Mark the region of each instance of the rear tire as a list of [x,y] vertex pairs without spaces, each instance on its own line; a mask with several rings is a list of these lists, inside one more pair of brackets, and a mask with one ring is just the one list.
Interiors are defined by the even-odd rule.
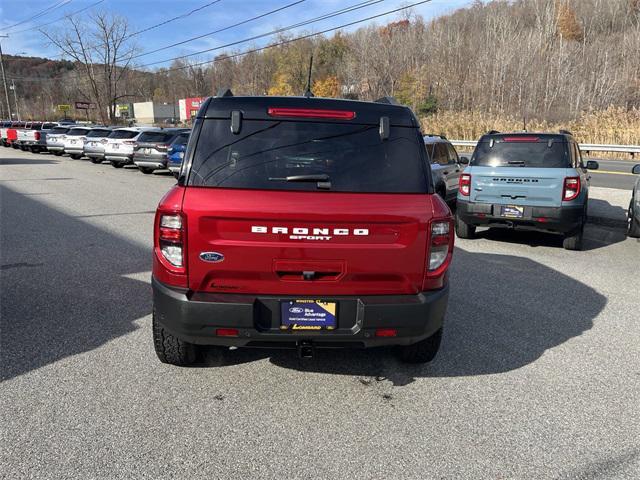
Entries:
[[30,146],[30,151],[35,154],[38,154],[40,151],[41,150],[37,147],[32,146],[31,148]]
[[83,156],[76,154],[70,154],[70,156],[72,159],[77,160],[81,158]]
[[55,156],[62,156],[63,154],[63,152],[59,151],[55,151],[53,152]]
[[584,229],[584,222],[576,233],[575,231],[574,234],[565,236],[563,243],[563,248],[567,250],[577,251],[582,250]]
[[117,168],[121,168],[125,165],[123,163],[111,161],[110,164],[111,162],[112,167]]
[[90,156],[90,161],[95,164],[99,164],[102,163],[102,159],[101,158],[91,157]]
[[160,361],[169,364],[179,366],[187,366],[195,363],[197,350],[196,345],[184,341],[174,336],[168,332],[157,322],[154,313],[152,321],[152,326],[154,345],[155,351]]
[[456,215],[455,222],[455,228],[456,234],[459,238],[466,239],[471,239],[475,238],[476,227],[468,224],[464,222],[460,219],[458,215]]
[[440,348],[443,330],[441,328],[431,336],[421,341],[411,345],[401,347],[400,357],[403,362],[410,363],[427,363],[432,361],[436,356]]
[[640,238],[640,223],[635,218],[635,213],[633,205],[633,198],[629,206],[628,212],[627,235],[634,238]]
[[138,167],[140,171],[144,174],[149,174],[153,173],[154,170],[152,168],[146,167]]

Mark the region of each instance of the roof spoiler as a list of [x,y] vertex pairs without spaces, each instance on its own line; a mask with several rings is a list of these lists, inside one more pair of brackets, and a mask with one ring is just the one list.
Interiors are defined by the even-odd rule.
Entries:
[[560,129],[559,132],[560,134],[564,134],[573,136],[572,132],[571,132],[568,130],[564,129]]
[[392,105],[400,105],[400,104],[394,97],[390,96],[385,96],[375,100],[375,103],[380,103]]
[[222,88],[218,90],[216,94],[216,97],[220,98],[221,97],[233,97],[234,95],[230,88]]
[[500,133],[499,131],[495,130],[491,130],[486,133],[487,135],[491,135]]

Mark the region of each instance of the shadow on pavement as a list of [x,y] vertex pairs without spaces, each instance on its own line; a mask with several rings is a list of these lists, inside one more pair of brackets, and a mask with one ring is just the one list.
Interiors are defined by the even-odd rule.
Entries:
[[[31,198],[3,187],[0,191],[2,227],[0,310],[0,378],[7,379],[99,347],[138,328],[133,322],[151,313],[151,293],[149,285],[125,276],[150,270],[150,252],[145,248],[51,208]],[[408,384],[420,377],[449,377],[493,374],[511,371],[534,362],[547,350],[558,346],[590,329],[594,320],[606,305],[606,298],[583,283],[530,259],[508,255],[472,253],[457,247],[451,273],[451,292],[441,353],[431,365],[414,366],[399,363],[393,349],[320,351],[313,360],[300,362],[295,351],[208,349],[203,366],[222,367],[266,358],[279,367],[319,373],[385,378],[399,386]]]
[[147,271],[151,269],[151,255],[150,251],[126,240],[55,210],[31,197],[19,194],[5,187],[0,187],[1,219],[0,245],[0,379],[8,379],[39,368],[71,356],[92,350],[137,328],[133,322],[151,313],[151,289],[147,283],[124,277],[123,275]]
[[0,158],[0,165],[26,165],[49,164],[56,164],[60,162],[52,159],[43,159],[25,158],[21,158],[15,157],[17,158]]
[[608,227],[626,229],[627,219],[628,203],[631,199],[631,195],[629,195],[629,199],[624,207],[624,208],[617,205],[611,205],[608,201],[600,199],[592,198],[589,199],[589,222],[594,224]]

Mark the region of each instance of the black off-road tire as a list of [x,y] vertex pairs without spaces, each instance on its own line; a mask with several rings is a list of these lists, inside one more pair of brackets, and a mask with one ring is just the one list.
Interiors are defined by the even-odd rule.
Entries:
[[627,228],[627,236],[635,238],[640,238],[640,223],[635,217],[635,213],[633,203],[633,198],[630,203],[628,211]]
[[62,156],[63,154],[63,152],[61,151],[55,151],[53,152],[55,156]]
[[563,248],[567,250],[577,251],[582,250],[583,245],[584,227],[584,222],[579,229],[571,234],[565,236],[563,242]]
[[117,168],[123,168],[124,164],[124,163],[112,161],[110,162],[112,166],[112,167]]
[[153,173],[154,169],[147,167],[138,167],[141,173],[142,172],[144,174],[151,174]]
[[455,228],[456,234],[459,238],[466,239],[471,239],[475,238],[476,227],[468,224],[464,222],[456,214],[455,221]]
[[101,164],[103,160],[102,158],[96,157],[90,157],[90,161],[95,164]]
[[403,362],[416,364],[421,363],[427,363],[432,361],[436,356],[441,345],[442,333],[442,328],[441,328],[431,336],[415,344],[400,347],[400,357]]
[[82,155],[74,154],[70,154],[70,157],[75,160],[78,160],[82,158]]
[[174,336],[168,332],[157,322],[154,313],[152,322],[153,338],[155,351],[160,361],[169,364],[179,366],[188,366],[195,362],[197,355],[197,349],[196,345],[184,341]]

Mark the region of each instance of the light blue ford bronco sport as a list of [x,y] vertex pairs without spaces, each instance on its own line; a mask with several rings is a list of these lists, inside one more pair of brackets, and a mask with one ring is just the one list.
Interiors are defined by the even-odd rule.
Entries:
[[563,247],[569,250],[580,250],[582,246],[583,232],[586,221],[590,178],[587,169],[598,169],[598,162],[589,161],[584,165],[578,145],[570,132],[550,133],[501,133],[493,131],[482,136],[475,149],[469,165],[461,175],[457,199],[456,232],[460,238],[473,238],[477,226],[528,229],[564,235]]

